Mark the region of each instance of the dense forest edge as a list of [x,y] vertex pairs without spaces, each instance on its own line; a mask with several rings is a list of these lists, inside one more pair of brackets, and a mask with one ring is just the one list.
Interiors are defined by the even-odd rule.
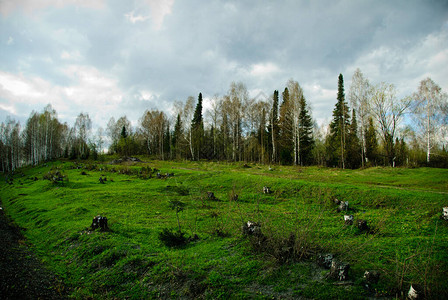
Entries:
[[339,74],[337,98],[330,123],[318,125],[312,115],[311,106],[298,82],[290,79],[281,93],[276,89],[270,97],[250,98],[246,86],[240,82],[231,84],[227,94],[211,98],[205,111],[201,92],[196,100],[191,96],[184,102],[175,102],[170,114],[154,109],[146,110],[141,117],[137,126],[131,126],[131,122],[125,115],[117,119],[111,117],[105,129],[96,126],[96,133],[92,132],[92,122],[87,112],[80,113],[73,126],[59,121],[57,114],[50,104],[41,112],[33,111],[24,126],[10,118],[0,124],[0,172],[10,172],[25,165],[33,165],[60,158],[100,160],[105,152],[123,156],[148,155],[161,160],[202,160],[235,162],[242,161],[273,165],[322,166],[354,169],[375,166],[400,166],[413,167],[424,166],[448,168],[447,138],[448,108],[447,94],[429,78],[422,80],[415,93],[401,99],[397,98],[397,90],[393,85],[383,82],[373,85],[358,68],[353,75],[349,92],[346,98],[343,75]]

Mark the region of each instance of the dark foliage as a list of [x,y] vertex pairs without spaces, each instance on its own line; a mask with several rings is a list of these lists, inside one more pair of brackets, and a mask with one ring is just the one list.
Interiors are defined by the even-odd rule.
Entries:
[[159,239],[165,246],[170,247],[182,247],[186,245],[189,241],[188,237],[186,237],[184,233],[180,231],[166,228],[164,228],[159,234]]

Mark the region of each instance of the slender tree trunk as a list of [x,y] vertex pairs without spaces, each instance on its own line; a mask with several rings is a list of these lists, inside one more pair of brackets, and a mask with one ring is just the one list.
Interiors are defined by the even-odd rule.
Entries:
[[189,146],[192,158],[192,160],[195,160],[194,151],[193,152],[192,137],[192,130],[190,127],[189,134]]
[[427,163],[431,162],[430,161],[430,154],[431,150],[430,139],[430,120],[430,114],[429,103],[427,106],[427,121],[426,119],[427,126],[427,130],[426,128],[427,134]]
[[276,161],[276,145],[274,128],[274,119],[272,115],[271,122],[271,127],[272,145],[272,162],[275,163]]

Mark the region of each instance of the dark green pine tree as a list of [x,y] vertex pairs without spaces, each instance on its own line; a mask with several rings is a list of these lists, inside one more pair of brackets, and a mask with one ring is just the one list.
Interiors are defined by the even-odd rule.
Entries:
[[349,168],[355,169],[360,167],[362,162],[361,150],[361,146],[357,130],[358,126],[357,124],[356,113],[354,109],[352,112],[352,119],[349,130],[347,144],[347,163]]
[[171,138],[172,139],[171,144],[172,144],[175,158],[178,159],[181,157],[181,147],[182,127],[182,123],[180,114],[178,114],[177,117],[174,129],[174,131]]
[[299,163],[302,165],[308,165],[312,164],[313,160],[312,150],[314,146],[313,127],[313,122],[310,114],[307,108],[306,98],[302,95],[299,103],[300,111],[298,120],[299,124],[299,143],[300,147],[299,152]]
[[374,125],[372,117],[370,117],[368,121],[368,125],[365,130],[366,148],[366,156],[368,164],[368,165],[373,166],[377,164],[378,156],[378,142]]
[[329,164],[332,166],[336,166],[344,168],[346,164],[347,150],[346,148],[347,140],[350,124],[349,108],[345,100],[344,83],[342,74],[339,74],[338,81],[338,85],[337,102],[333,111],[333,119],[330,124],[330,132],[328,141],[327,146],[328,155],[330,159]]
[[170,159],[172,159],[171,150],[171,137],[170,126],[168,122],[167,122],[166,126],[166,130],[164,135],[163,146],[163,150],[165,155],[163,156],[164,158],[166,154],[169,158]]
[[264,108],[263,107],[260,125],[257,131],[257,136],[258,142],[260,146],[260,151],[259,156],[260,160],[259,161],[263,164],[265,163],[266,153],[270,152],[266,150],[266,145],[268,145],[268,140],[269,135],[267,130],[266,129],[266,117],[265,119],[266,112]]
[[291,101],[289,95],[289,91],[286,87],[282,95],[283,100],[280,106],[279,124],[278,145],[279,159],[282,164],[291,164],[293,160],[293,128],[294,128],[292,112]]
[[127,138],[128,136],[127,131],[125,126],[122,127],[121,136],[123,138]]
[[406,144],[403,138],[400,139],[396,138],[395,145],[395,166],[405,166],[407,161],[408,151]]
[[278,115],[279,98],[279,94],[278,90],[275,90],[273,96],[273,105],[270,116],[268,131],[269,135],[269,139],[270,149],[272,149],[271,154],[271,160],[273,163],[277,162],[278,154],[278,146],[279,124]]
[[192,140],[194,156],[192,160],[199,160],[201,157],[201,149],[204,139],[204,128],[202,112],[202,93],[199,93],[198,100],[193,117],[192,124],[192,136],[193,142]]

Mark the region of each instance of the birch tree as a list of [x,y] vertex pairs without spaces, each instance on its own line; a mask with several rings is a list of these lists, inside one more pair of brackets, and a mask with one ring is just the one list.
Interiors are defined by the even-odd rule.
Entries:
[[380,128],[381,136],[385,150],[388,163],[392,166],[394,166],[395,152],[394,142],[396,137],[398,127],[405,113],[410,106],[411,102],[409,96],[402,99],[397,99],[396,94],[396,90],[393,84],[388,84],[383,82],[371,88],[370,112]]
[[412,111],[415,118],[414,119],[423,137],[426,151],[426,160],[429,164],[433,147],[441,141],[443,135],[441,128],[446,127],[448,123],[448,119],[447,115],[448,111],[448,107],[447,94],[443,92],[441,88],[430,78],[427,78],[421,81],[417,92],[413,96]]
[[140,118],[140,122],[144,138],[145,138],[147,150],[149,154],[158,154],[160,159],[164,160],[164,140],[166,127],[168,126],[168,121],[166,116],[163,112],[156,110],[146,110],[141,119]]
[[368,126],[369,110],[368,102],[369,100],[370,85],[368,79],[364,78],[364,75],[358,67],[353,74],[349,92],[349,97],[351,108],[356,112],[356,116],[358,123],[358,131],[361,144],[361,159],[362,167],[368,160],[366,153],[366,139],[365,135],[366,127]]
[[82,158],[87,158],[89,149],[87,143],[90,133],[92,127],[92,123],[90,117],[88,113],[80,113],[76,119],[74,128],[75,130],[76,140],[78,155]]

